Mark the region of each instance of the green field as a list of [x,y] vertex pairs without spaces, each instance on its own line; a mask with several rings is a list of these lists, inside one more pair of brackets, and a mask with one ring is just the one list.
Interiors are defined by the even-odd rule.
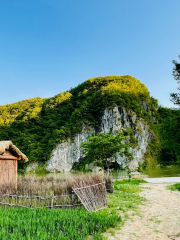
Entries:
[[108,208],[97,212],[87,212],[84,208],[74,209],[58,209],[60,210],[52,209],[32,209],[20,208],[6,207],[8,209],[0,208],[0,240],[13,239],[19,240],[23,239],[30,240],[50,240],[48,239],[57,240],[80,240],[89,238],[98,240],[103,239],[102,233],[108,230],[108,228],[113,228],[117,226],[122,226],[124,220],[120,217],[122,211],[127,213],[130,210],[137,210],[139,205],[144,199],[137,194],[141,191],[140,181],[136,180],[128,181],[115,182],[115,194],[108,194]]

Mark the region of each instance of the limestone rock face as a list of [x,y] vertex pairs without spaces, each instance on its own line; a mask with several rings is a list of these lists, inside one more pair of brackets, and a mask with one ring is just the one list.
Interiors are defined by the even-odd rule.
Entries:
[[77,134],[72,142],[71,138],[70,140],[69,138],[68,141],[57,145],[55,149],[52,151],[51,156],[47,164],[46,170],[51,171],[49,172],[60,171],[69,171],[71,170],[73,165],[75,162],[79,162],[80,158],[83,158],[82,150],[80,147],[80,146],[82,142],[86,142],[88,140],[88,136],[94,134],[95,132],[95,130],[94,129],[89,127],[83,126],[81,133]]
[[117,163],[123,167],[129,166],[130,170],[136,170],[140,163],[142,163],[145,152],[146,152],[149,141],[154,138],[154,136],[148,126],[146,122],[142,119],[137,117],[136,113],[130,110],[127,110],[121,106],[117,106],[112,109],[105,109],[101,118],[98,129],[91,128],[83,125],[82,132],[76,135],[73,141],[69,139],[67,142],[63,142],[57,145],[55,149],[51,152],[51,157],[48,162],[46,169],[51,172],[58,171],[71,171],[73,164],[80,161],[80,159],[83,159],[82,149],[80,147],[81,143],[87,141],[89,135],[93,135],[99,132],[109,133],[110,130],[114,134],[123,129],[131,128],[133,130],[134,136],[138,141],[135,148],[130,147],[130,151],[133,155],[134,159],[129,161],[125,156],[121,157],[117,152],[117,160],[116,158]]

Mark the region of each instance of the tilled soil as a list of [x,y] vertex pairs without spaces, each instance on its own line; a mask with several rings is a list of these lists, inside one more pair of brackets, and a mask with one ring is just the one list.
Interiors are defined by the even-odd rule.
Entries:
[[167,189],[166,186],[170,184],[164,183],[157,183],[159,184],[151,183],[145,183],[147,184],[142,184],[143,190],[140,194],[140,196],[144,197],[146,200],[143,205],[140,206],[140,214],[138,215],[129,214],[131,218],[127,220],[121,230],[115,230],[115,235],[113,232],[113,237],[111,233],[104,234],[111,240],[119,239],[122,240],[132,240],[136,239],[141,240],[180,240],[180,191],[172,191]]

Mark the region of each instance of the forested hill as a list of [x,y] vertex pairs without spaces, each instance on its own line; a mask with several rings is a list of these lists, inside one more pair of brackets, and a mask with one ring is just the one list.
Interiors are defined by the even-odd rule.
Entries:
[[[0,106],[0,140],[10,140],[27,155],[30,161],[46,162],[49,158],[51,152],[57,143],[67,139],[69,137],[73,137],[77,133],[81,131],[83,124],[89,125],[97,127],[104,108],[111,108],[117,104],[122,106],[128,109],[132,109],[138,116],[143,118],[148,122],[152,129],[154,128],[151,119],[157,115],[157,101],[150,96],[147,87],[134,77],[127,75],[124,76],[112,76],[89,79],[76,87],[51,98],[43,99],[39,97],[22,101],[4,106]],[[143,108],[143,103],[146,102],[148,109]]]

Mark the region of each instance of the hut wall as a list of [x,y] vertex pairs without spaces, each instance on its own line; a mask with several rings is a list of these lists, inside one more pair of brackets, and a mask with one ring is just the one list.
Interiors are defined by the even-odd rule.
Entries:
[[0,160],[0,187],[4,187],[8,189],[9,188],[16,189],[17,187],[17,160]]

